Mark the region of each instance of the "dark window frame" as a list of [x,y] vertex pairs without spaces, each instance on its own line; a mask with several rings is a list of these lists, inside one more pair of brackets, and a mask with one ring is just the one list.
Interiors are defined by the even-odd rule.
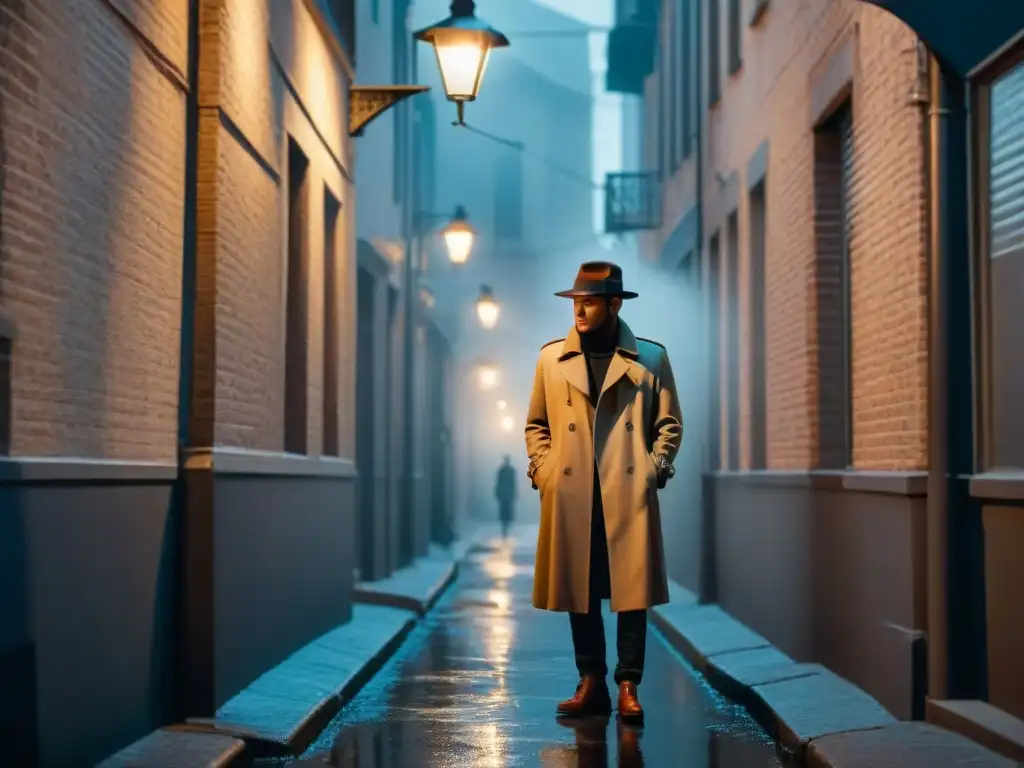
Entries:
[[[853,106],[851,97],[846,97],[814,131],[813,202],[817,315],[818,393],[817,447],[816,469],[847,470],[853,466],[854,452],[852,267],[849,198],[849,169],[845,166],[844,141],[847,136],[853,142]],[[838,372],[838,378],[823,384],[823,372]]]
[[681,98],[682,104],[681,127],[681,153],[684,161],[692,156],[694,147],[693,124],[700,108],[694,97],[695,91],[693,80],[695,71],[694,60],[695,42],[693,33],[694,23],[694,0],[678,0],[681,18],[679,37],[681,47],[680,62]]
[[718,103],[721,97],[722,78],[721,14],[720,0],[708,0],[708,34],[707,57],[708,92],[708,105],[712,106]]
[[722,314],[724,303],[723,298],[721,232],[717,229],[708,240],[708,290],[706,294],[708,303],[707,309],[708,323],[707,331],[709,406],[710,421],[708,435],[708,471],[717,472],[723,468],[722,445],[722,409],[723,405],[721,368],[722,336]]
[[726,381],[727,435],[727,469],[733,472],[740,471],[742,467],[741,421],[742,407],[741,375],[742,359],[740,347],[742,339],[741,327],[742,321],[741,288],[739,271],[742,254],[740,243],[739,208],[736,208],[726,218],[726,272],[725,276],[726,290],[726,300],[727,377]]
[[727,0],[728,4],[727,13],[727,50],[728,72],[730,76],[734,75],[742,69],[743,63],[743,52],[742,47],[744,26],[742,16],[742,10],[743,0]]
[[341,42],[349,56],[351,62],[354,66],[356,59],[356,0],[328,0],[327,4],[332,18],[338,30]]
[[681,54],[679,37],[680,33],[680,21],[681,3],[677,0],[671,11],[671,23],[668,36],[668,60],[669,120],[669,149],[670,169],[672,176],[677,172],[681,164],[681,142],[679,136],[681,125],[680,117],[681,97],[679,85],[681,81],[680,70]]
[[974,324],[972,342],[976,351],[974,377],[975,381],[973,409],[975,425],[974,434],[974,466],[981,471],[1024,471],[1024,466],[1011,466],[995,461],[995,426],[997,418],[994,400],[994,358],[992,338],[995,321],[993,311],[991,253],[991,175],[992,127],[991,122],[992,90],[997,81],[1024,63],[1024,43],[1016,45],[992,62],[988,68],[972,81],[970,87],[971,173],[970,177],[972,205],[971,267],[973,275]]
[[749,248],[749,308],[750,398],[750,469],[755,470],[768,469],[767,404],[767,335],[766,331],[767,313],[767,216],[768,212],[767,177],[764,177],[748,191],[749,224],[748,231]]
[[340,276],[338,254],[338,232],[344,225],[341,215],[343,205],[325,185],[324,192],[323,305],[322,438],[321,453],[326,456],[340,456],[340,389],[339,378],[341,370],[339,345],[341,340],[341,330],[339,326],[341,317],[338,284]]
[[287,195],[288,193],[286,267],[284,405],[284,449],[285,453],[306,454],[308,450],[308,399],[309,249],[309,201],[310,165],[308,157],[294,137],[288,136]]

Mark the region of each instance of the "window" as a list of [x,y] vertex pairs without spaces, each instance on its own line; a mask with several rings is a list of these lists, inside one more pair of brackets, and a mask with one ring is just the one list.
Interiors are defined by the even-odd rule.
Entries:
[[356,31],[355,0],[329,0],[329,8],[340,33],[341,40],[353,63],[355,62]]
[[726,267],[727,345],[727,385],[728,468],[734,472],[741,468],[740,438],[740,346],[741,340],[740,325],[739,264],[739,239],[738,212],[734,211],[727,219],[727,263]]
[[721,258],[720,235],[717,231],[711,237],[708,244],[709,260],[708,290],[707,294],[708,332],[707,348],[708,352],[708,372],[709,412],[711,416],[708,432],[708,449],[709,471],[715,472],[722,467],[721,440],[722,400],[721,395],[721,312],[723,304],[721,294]]
[[1024,281],[1024,177],[1020,170],[1024,164],[1024,63],[1020,63],[996,80],[990,88],[988,167],[989,181],[988,263],[989,321],[989,454],[986,458],[991,468],[1024,468],[1024,400],[1021,395],[1024,384],[1024,322],[1020,311],[1021,291]]
[[694,7],[693,0],[680,0],[680,23],[679,27],[681,112],[681,152],[684,160],[691,156],[693,148],[693,136],[699,105],[695,104],[693,83],[695,68],[693,64],[693,54],[696,46],[693,34],[693,21]]
[[329,190],[325,189],[324,212],[324,260],[323,267],[324,307],[323,356],[323,439],[322,454],[329,456],[338,456],[340,448],[339,441],[339,418],[338,399],[339,377],[339,348],[340,336],[338,324],[340,317],[338,304],[337,231],[341,205]]
[[506,240],[520,240],[523,236],[523,154],[521,146],[502,148],[496,162],[494,193],[494,234],[496,238]]
[[374,535],[380,521],[375,513],[377,505],[377,488],[375,476],[379,469],[376,464],[378,433],[375,416],[380,411],[389,416],[391,408],[379,409],[379,383],[374,371],[375,351],[377,340],[375,329],[375,297],[377,285],[374,275],[358,266],[356,298],[357,306],[356,371],[356,465],[358,472],[358,488],[359,504],[356,516],[359,566],[363,578],[373,578],[381,569],[375,555]]
[[288,168],[288,230],[285,349],[285,397],[284,448],[286,452],[305,453],[307,449],[307,410],[308,284],[308,160],[296,142],[289,137]]
[[818,468],[845,469],[852,464],[852,357],[850,270],[850,224],[851,174],[853,167],[853,135],[852,112],[847,102],[815,133],[814,156],[814,214],[818,354]]
[[[392,107],[393,155],[393,202],[401,203],[406,192],[409,145],[408,147],[410,118],[409,113],[410,101],[417,102],[421,99],[411,100],[406,99]],[[409,83],[410,37],[407,31],[406,3],[396,3],[392,26],[392,84],[404,84]]]
[[709,0],[708,7],[708,59],[707,63],[708,71],[708,94],[709,106],[717,103],[720,97],[721,81],[721,50],[720,41],[721,33],[720,4],[721,0]]
[[680,39],[681,11],[681,3],[677,1],[671,11],[668,35],[668,56],[666,77],[669,91],[669,145],[671,168],[672,175],[678,170],[681,160],[681,144],[679,136],[681,129],[680,113],[682,102],[680,91],[681,75],[680,71],[681,53]]
[[742,67],[742,0],[728,0],[729,4],[728,11],[728,53],[729,75],[734,74]]
[[664,180],[668,175],[668,143],[672,140],[669,126],[670,110],[670,89],[669,80],[670,58],[668,54],[670,35],[663,26],[661,33],[661,39],[657,85],[659,93],[657,101],[658,111],[658,150],[657,163],[659,180]]
[[751,191],[749,198],[750,224],[749,240],[750,272],[750,368],[751,396],[750,413],[751,447],[750,464],[752,469],[767,469],[766,400],[767,379],[766,362],[765,262],[766,256],[766,204],[765,181],[761,180]]

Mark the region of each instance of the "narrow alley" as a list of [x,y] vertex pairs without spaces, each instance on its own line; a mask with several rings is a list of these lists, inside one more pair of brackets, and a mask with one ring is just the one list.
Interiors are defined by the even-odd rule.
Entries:
[[[458,580],[397,655],[331,724],[295,766],[331,765],[340,768],[401,768],[559,766],[567,768],[662,766],[753,768],[782,765],[770,740],[744,711],[713,691],[653,628],[649,629],[647,671],[639,692],[647,713],[644,727],[619,725],[616,717],[558,721],[553,713],[557,701],[571,694],[576,680],[567,616],[533,609],[530,603],[535,528],[522,527],[506,545],[499,540],[471,551]],[[606,618],[609,654],[613,658],[615,622]],[[274,760],[262,765],[278,765],[288,761]]]

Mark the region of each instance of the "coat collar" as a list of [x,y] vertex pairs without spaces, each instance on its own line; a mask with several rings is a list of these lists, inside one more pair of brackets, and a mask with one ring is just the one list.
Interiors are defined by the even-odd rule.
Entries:
[[[608,372],[602,388],[602,393],[606,391],[625,375],[637,386],[641,383],[645,369],[638,361],[639,352],[636,338],[626,323],[620,319],[618,323],[618,337],[615,352],[609,364]],[[573,326],[567,335],[558,359],[559,367],[567,381],[584,395],[589,397],[589,385],[585,359],[579,334]]]

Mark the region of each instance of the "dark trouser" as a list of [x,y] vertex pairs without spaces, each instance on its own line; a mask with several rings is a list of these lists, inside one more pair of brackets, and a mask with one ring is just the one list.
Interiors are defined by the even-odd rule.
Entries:
[[[569,613],[577,668],[580,675],[595,674],[603,678],[607,675],[606,648],[603,618],[601,612],[601,599],[610,597],[610,573],[606,534],[599,485],[595,468],[594,505],[592,511],[589,587],[590,596],[588,613]],[[614,677],[616,684],[628,681],[639,685],[643,674],[646,646],[647,610],[617,612],[617,647],[618,659]]]
[[501,525],[503,537],[507,537],[513,516],[513,506],[511,501],[503,501],[499,501],[499,518]]
[[[647,624],[647,610],[621,611],[617,615],[617,647],[618,659],[613,678],[617,684],[627,681],[639,685],[642,679],[645,659]],[[580,675],[593,674],[603,678],[607,676],[606,645],[600,602],[598,599],[587,614],[569,613],[577,668]]]

